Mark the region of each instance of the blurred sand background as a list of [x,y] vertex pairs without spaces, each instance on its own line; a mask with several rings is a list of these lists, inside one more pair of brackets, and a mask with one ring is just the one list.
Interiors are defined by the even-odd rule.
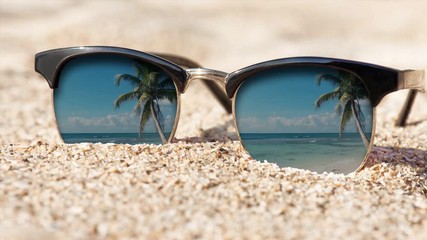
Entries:
[[[106,45],[126,47],[144,51],[163,52],[181,55],[197,61],[206,67],[229,72],[261,61],[292,56],[319,56],[343,58],[369,62],[401,69],[427,69],[427,2],[421,1],[155,1],[56,1],[0,0],[0,158],[0,228],[14,238],[25,237],[86,239],[91,238],[239,238],[304,238],[319,239],[347,237],[354,239],[386,238],[395,239],[421,239],[427,235],[427,190],[426,169],[427,133],[427,98],[425,94],[417,97],[409,128],[395,128],[393,122],[405,98],[406,91],[389,95],[377,109],[377,137],[375,144],[383,147],[377,160],[387,162],[368,169],[359,176],[322,175],[289,169],[279,169],[273,165],[254,162],[234,143],[205,143],[147,146],[135,151],[130,148],[98,145],[80,146],[61,146],[54,120],[50,90],[45,80],[33,71],[35,53],[52,48],[86,45]],[[184,96],[177,137],[199,137],[220,139],[235,134],[230,118],[201,83],[193,83]],[[154,173],[143,180],[136,174],[137,185],[119,184],[130,179],[125,175],[116,176],[111,184],[98,180],[76,177],[79,171],[62,174],[78,163],[82,168],[89,159],[95,167],[117,173],[113,168],[119,159],[133,159],[134,169],[154,168]],[[76,181],[94,181],[98,193],[88,198],[84,189],[53,190],[45,186],[57,183],[59,174],[68,185],[74,186]],[[186,149],[179,161],[171,157],[177,148]],[[103,163],[80,152],[103,155]],[[417,164],[399,165],[402,159],[415,159]],[[119,173],[133,172],[120,165]],[[50,164],[57,167],[46,177]],[[54,203],[43,204],[44,196]],[[153,150],[156,161],[151,161]],[[141,188],[144,181],[150,185]],[[63,154],[74,157],[64,159]]]

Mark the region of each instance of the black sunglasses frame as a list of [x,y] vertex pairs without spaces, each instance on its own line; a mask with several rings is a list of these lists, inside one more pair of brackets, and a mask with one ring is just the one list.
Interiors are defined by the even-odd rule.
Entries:
[[[408,73],[412,73],[411,77],[420,78],[423,71],[405,70],[404,71],[361,62],[340,59],[319,57],[295,57],[272,60],[260,63],[235,71],[229,74],[224,74],[225,89],[227,98],[231,99],[235,94],[240,85],[250,76],[262,71],[287,66],[307,65],[316,66],[325,66],[348,71],[359,77],[365,85],[369,93],[371,103],[373,107],[377,106],[383,97],[388,94],[395,91],[406,88],[404,83],[412,79],[407,79]],[[101,46],[90,46],[86,47],[76,47],[57,49],[47,51],[36,54],[35,61],[35,70],[46,78],[50,88],[57,88],[59,83],[59,76],[63,66],[69,61],[77,57],[88,55],[113,54],[120,55],[144,61],[160,68],[170,75],[180,93],[184,92],[188,83],[189,75],[185,68],[201,68],[201,65],[188,59],[178,56],[166,54],[152,54],[124,48]],[[220,96],[222,90],[215,89],[215,84],[208,84],[218,98],[224,99],[224,96]],[[422,90],[424,86],[420,83],[421,86],[410,86],[410,88],[414,88]],[[224,101],[223,105],[229,105],[230,101]],[[230,111],[230,106],[225,107]],[[420,82],[422,80],[411,80]]]
[[[46,78],[50,88],[54,89],[60,85],[59,78],[63,67],[71,60],[79,57],[91,55],[116,55],[123,56],[154,65],[167,73],[173,81],[179,94],[184,93],[190,82],[196,79],[203,80],[228,112],[234,115],[235,111],[235,96],[241,84],[248,78],[260,72],[277,68],[300,66],[322,66],[346,71],[353,74],[360,79],[365,86],[368,93],[371,106],[375,109],[385,95],[401,89],[412,89],[410,94],[399,117],[397,124],[401,126],[405,125],[408,116],[415,97],[415,90],[426,92],[427,82],[424,78],[424,70],[401,70],[355,61],[331,58],[317,57],[298,57],[277,59],[252,65],[228,74],[223,72],[204,68],[199,64],[186,58],[174,55],[147,53],[124,48],[103,46],[88,46],[54,49],[38,53],[35,57],[35,70]],[[178,102],[178,109],[173,130],[168,142],[172,141],[179,118],[179,110],[180,106]],[[368,156],[366,155],[360,166],[356,171],[362,170]],[[238,128],[235,121],[236,130],[241,141]],[[372,148],[372,140],[367,152]]]

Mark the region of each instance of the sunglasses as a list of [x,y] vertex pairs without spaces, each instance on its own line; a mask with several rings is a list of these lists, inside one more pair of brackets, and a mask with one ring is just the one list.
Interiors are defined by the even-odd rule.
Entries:
[[398,118],[398,125],[404,126],[417,91],[425,91],[427,84],[422,70],[399,70],[355,61],[316,57],[300,57],[279,59],[260,63],[229,73],[203,68],[197,63],[179,56],[164,54],[152,54],[116,47],[76,47],[51,50],[39,53],[35,56],[35,70],[45,77],[53,91],[54,109],[58,128],[64,143],[94,142],[135,144],[144,143],[169,143],[173,140],[180,114],[180,97],[192,80],[203,80],[227,111],[233,114],[238,137],[244,147],[253,158],[273,162],[282,167],[294,167],[320,172],[348,173],[362,169],[373,144],[375,128],[375,108],[386,94],[402,89],[412,89],[404,109]]

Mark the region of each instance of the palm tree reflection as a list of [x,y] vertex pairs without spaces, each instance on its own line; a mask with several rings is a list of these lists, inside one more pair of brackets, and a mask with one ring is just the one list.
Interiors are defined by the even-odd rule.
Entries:
[[119,108],[123,102],[136,100],[136,103],[134,107],[134,112],[140,116],[139,131],[139,139],[142,139],[141,135],[148,120],[152,117],[155,124],[156,129],[160,136],[162,142],[166,143],[168,139],[166,137],[164,131],[164,124],[165,120],[160,107],[160,101],[165,100],[171,103],[175,102],[177,96],[174,84],[168,75],[152,66],[141,62],[135,62],[134,64],[136,71],[136,76],[128,74],[119,74],[115,76],[115,83],[118,87],[123,80],[130,83],[133,88],[130,92],[120,95],[114,102],[115,109]]
[[339,71],[337,76],[330,74],[322,74],[316,78],[316,83],[319,87],[322,81],[326,81],[331,82],[336,88],[331,92],[319,96],[315,103],[315,107],[318,108],[325,102],[336,99],[338,100],[335,110],[341,117],[339,128],[340,137],[350,119],[353,115],[357,129],[366,148],[369,146],[369,140],[365,132],[365,119],[361,107],[361,101],[368,99],[368,92],[363,84],[355,75],[345,71]]

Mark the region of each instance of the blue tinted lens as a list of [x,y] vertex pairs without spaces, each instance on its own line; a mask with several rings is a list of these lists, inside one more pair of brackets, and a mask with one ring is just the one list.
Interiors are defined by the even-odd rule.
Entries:
[[168,140],[174,125],[177,108],[177,92],[174,84],[170,76],[158,68],[145,62],[121,56],[107,55],[95,55],[76,58],[67,63],[61,71],[58,88],[54,89],[54,96],[55,112],[59,130],[65,143],[91,142],[112,143],[161,143]]
[[320,172],[329,172],[348,173],[357,169],[366,155],[372,133],[373,121],[373,109],[370,103],[367,90],[361,80],[356,76],[348,72],[327,67],[309,66],[290,67],[264,71],[250,77],[243,82],[236,94],[235,105],[236,120],[239,132],[244,145],[253,158],[264,161],[274,162],[283,167],[295,167]]

